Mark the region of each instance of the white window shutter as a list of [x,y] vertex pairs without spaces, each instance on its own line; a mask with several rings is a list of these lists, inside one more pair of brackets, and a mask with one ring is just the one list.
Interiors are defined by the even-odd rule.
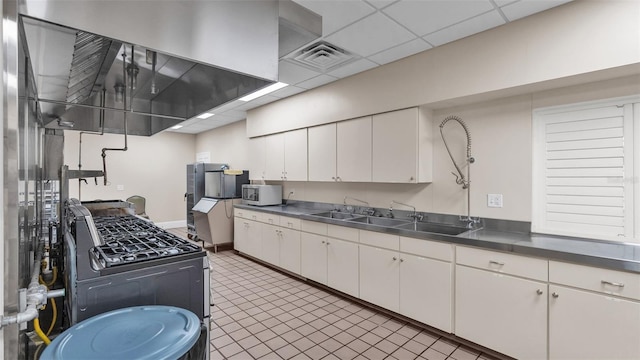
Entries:
[[534,112],[534,151],[532,232],[621,241],[634,241],[634,183],[633,128],[634,104],[628,98],[609,101],[550,108]]

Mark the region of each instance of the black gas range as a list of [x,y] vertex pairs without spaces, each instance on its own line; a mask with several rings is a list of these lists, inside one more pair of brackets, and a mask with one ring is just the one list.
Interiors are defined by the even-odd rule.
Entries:
[[93,215],[88,206],[72,199],[65,207],[66,230],[64,236],[64,274],[66,287],[65,304],[66,325],[70,326],[88,318],[105,312],[126,307],[146,305],[170,305],[190,310],[202,320],[202,346],[208,348],[210,294],[209,289],[209,263],[205,252],[198,246],[174,235],[146,220],[130,214],[102,215],[97,211]]

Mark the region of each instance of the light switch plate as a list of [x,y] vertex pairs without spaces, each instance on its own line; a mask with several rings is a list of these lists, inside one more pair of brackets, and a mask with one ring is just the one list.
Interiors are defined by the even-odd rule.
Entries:
[[487,205],[488,207],[501,208],[503,207],[503,195],[501,194],[487,194]]

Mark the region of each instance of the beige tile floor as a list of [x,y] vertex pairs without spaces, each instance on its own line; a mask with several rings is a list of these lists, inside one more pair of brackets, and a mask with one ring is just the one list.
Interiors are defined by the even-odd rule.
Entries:
[[[223,251],[216,253],[209,252],[213,293],[215,305],[212,309],[211,359],[371,359],[418,359],[441,360],[494,359],[487,355],[431,332],[314,286],[299,279],[274,270],[230,251]],[[186,237],[185,229],[170,229],[174,234]]]

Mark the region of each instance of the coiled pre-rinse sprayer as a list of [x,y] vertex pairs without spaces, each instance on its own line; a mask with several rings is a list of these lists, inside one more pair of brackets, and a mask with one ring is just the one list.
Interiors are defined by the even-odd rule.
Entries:
[[471,155],[471,138],[469,130],[465,122],[457,116],[452,115],[445,118],[439,126],[442,139],[446,149],[456,169],[457,173],[451,172],[456,178],[456,184],[461,185],[464,190],[470,187],[470,177],[469,170],[466,178],[460,167],[456,162],[452,154],[444,136],[443,129],[446,123],[453,120],[460,124],[465,132],[467,141],[466,152],[466,160],[468,164],[474,163],[475,159]]

